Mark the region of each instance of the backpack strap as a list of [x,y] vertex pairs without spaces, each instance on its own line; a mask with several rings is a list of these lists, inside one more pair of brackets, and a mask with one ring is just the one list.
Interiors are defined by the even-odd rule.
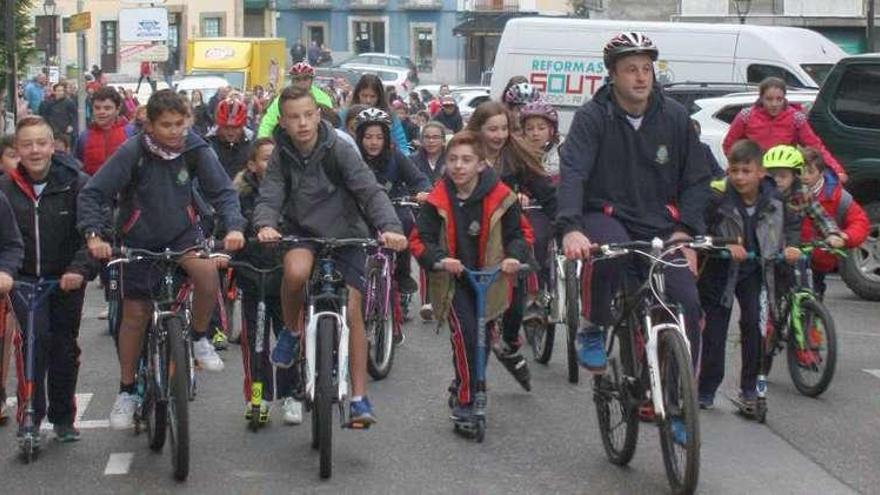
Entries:
[[841,189],[841,196],[837,208],[835,215],[835,219],[838,225],[838,227],[842,229],[848,210],[853,202],[853,198],[851,194],[845,189]]

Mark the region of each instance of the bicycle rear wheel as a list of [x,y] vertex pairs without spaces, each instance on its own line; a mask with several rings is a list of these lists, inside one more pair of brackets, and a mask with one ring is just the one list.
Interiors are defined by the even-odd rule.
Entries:
[[317,439],[320,461],[320,478],[329,478],[332,473],[332,431],[333,421],[332,412],[333,400],[336,393],[333,384],[333,351],[335,342],[336,322],[330,318],[322,318],[319,322],[317,330],[317,351],[315,400],[313,418],[313,436],[313,443]]
[[796,389],[803,395],[810,397],[816,397],[824,392],[830,384],[835,372],[837,353],[836,330],[832,316],[823,303],[813,298],[807,298],[802,301],[800,305],[800,327],[803,334],[802,345],[798,345],[793,327],[790,333],[787,348],[787,359],[789,372]]
[[166,320],[166,326],[169,357],[167,367],[168,385],[169,389],[168,412],[171,451],[174,476],[177,480],[182,481],[188,478],[190,455],[189,420],[188,408],[189,402],[189,385],[188,362],[185,348],[184,327],[182,319],[178,317],[173,317]]
[[575,345],[575,340],[579,325],[580,307],[580,280],[577,273],[577,263],[572,261],[566,261],[564,265],[565,285],[565,309],[567,333],[567,363],[568,381],[571,383],[579,383],[579,367]]
[[694,493],[698,482],[700,458],[700,436],[697,400],[690,358],[682,334],[673,330],[666,330],[659,333],[658,352],[658,362],[666,416],[659,425],[660,440],[667,477],[673,493]]
[[631,397],[626,378],[634,376],[633,365],[632,348],[629,332],[624,329],[612,330],[607,347],[609,351],[609,373],[595,376],[593,382],[593,395],[601,437],[606,454],[611,462],[618,465],[625,465],[629,463],[636,450],[639,428],[639,421],[637,413],[637,400]]

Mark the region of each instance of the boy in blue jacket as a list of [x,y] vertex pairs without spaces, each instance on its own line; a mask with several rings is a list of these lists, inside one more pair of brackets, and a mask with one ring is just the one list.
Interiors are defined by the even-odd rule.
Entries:
[[[111,247],[104,239],[111,230],[105,212],[119,194],[118,235],[125,246],[159,251],[165,249],[180,250],[202,243],[204,236],[199,224],[192,181],[198,179],[199,191],[215,210],[218,218],[226,227],[225,250],[235,251],[243,247],[245,221],[241,214],[237,195],[228,176],[207,143],[190,130],[188,125],[189,109],[185,101],[170,89],[152,94],[147,106],[147,121],[143,133],[127,140],[89,182],[79,198],[79,228],[87,240],[89,252],[98,260],[111,257]],[[132,427],[137,401],[134,389],[135,369],[151,307],[152,283],[161,279],[149,263],[131,263],[123,267],[123,316],[119,331],[120,391],[111,413],[111,428],[124,429]],[[215,262],[190,256],[180,262],[194,284],[193,314],[194,356],[202,368],[213,371],[222,370],[223,364],[205,335],[216,300],[219,283]]]

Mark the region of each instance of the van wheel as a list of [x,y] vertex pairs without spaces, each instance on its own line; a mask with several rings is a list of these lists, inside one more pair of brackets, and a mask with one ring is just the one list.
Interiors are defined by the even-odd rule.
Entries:
[[846,285],[857,295],[863,299],[874,301],[880,301],[880,202],[873,202],[864,207],[870,221],[870,230],[867,240],[860,246],[849,251],[849,255],[844,261],[841,268],[841,275]]

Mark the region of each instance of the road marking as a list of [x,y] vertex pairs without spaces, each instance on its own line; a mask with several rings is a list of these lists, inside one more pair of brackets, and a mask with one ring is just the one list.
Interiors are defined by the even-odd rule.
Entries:
[[104,475],[124,475],[128,473],[135,453],[111,453],[104,471]]
[[[76,394],[77,412],[75,418],[75,425],[79,430],[88,429],[98,429],[109,428],[109,419],[99,420],[82,420],[83,417],[94,395],[91,393],[80,393]],[[15,409],[17,404],[17,399],[14,397],[10,397],[5,401],[9,408]],[[50,422],[44,422],[41,426],[40,430],[48,431],[52,430],[53,426]]]
[[880,378],[880,369],[865,369],[861,370],[863,371],[874,376],[878,378]]

